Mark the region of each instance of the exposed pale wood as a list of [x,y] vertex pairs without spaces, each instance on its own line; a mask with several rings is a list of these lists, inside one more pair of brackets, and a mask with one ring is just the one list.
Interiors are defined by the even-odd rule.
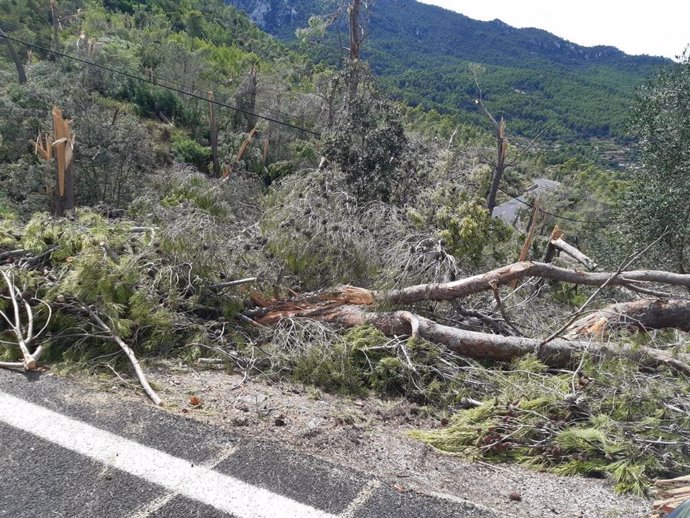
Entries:
[[244,156],[249,145],[252,141],[255,135],[258,130],[256,125],[249,133],[242,143],[235,158],[235,162],[241,161]]
[[596,269],[597,265],[593,260],[584,254],[576,248],[565,241],[561,238],[550,241],[555,248],[560,250],[568,255],[589,269],[592,270]]
[[638,330],[675,328],[683,331],[690,332],[690,299],[644,299],[635,301],[615,304],[608,306],[582,318],[571,325],[567,337],[603,336],[608,332],[623,329],[631,329]]
[[559,225],[555,225],[550,236],[544,255],[542,262],[546,263],[550,263],[552,261],[556,251],[556,249],[553,243],[558,240],[562,238],[564,234]]
[[256,282],[257,277],[252,277],[236,280],[223,282],[212,285],[211,287],[215,289],[223,288],[241,285]]
[[16,285],[13,267],[0,269],[0,273],[8,290],[13,312],[11,318],[5,311],[0,311],[0,315],[14,335],[23,358],[23,362],[0,362],[0,367],[11,368],[22,368],[28,371],[36,369],[43,350],[41,346],[36,347],[32,354],[31,349],[35,340],[45,331],[52,316],[50,305],[42,301],[38,301],[48,309],[48,316],[43,327],[38,333],[34,333],[34,313],[30,303],[30,297],[26,297]]
[[[539,211],[541,206],[541,196],[537,196],[533,206],[526,238],[519,255],[518,262],[524,261],[528,259],[529,250],[533,240],[536,229]],[[510,287],[514,290],[517,286],[517,280],[511,281]]]

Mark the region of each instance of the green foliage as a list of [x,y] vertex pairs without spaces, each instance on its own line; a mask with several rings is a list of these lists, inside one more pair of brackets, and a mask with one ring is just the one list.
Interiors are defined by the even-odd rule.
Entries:
[[490,216],[482,201],[470,197],[455,186],[449,187],[442,185],[428,193],[420,207],[408,210],[408,218],[419,228],[429,227],[434,229],[448,251],[457,259],[475,266],[484,263],[488,253],[492,253],[494,261],[503,260],[505,252],[504,245],[512,235],[512,229],[501,220]]
[[[478,93],[470,68],[472,64],[480,63],[486,69],[481,79],[484,101],[490,111],[511,121],[511,132],[532,137],[546,127],[545,138],[580,141],[584,145],[590,137],[625,137],[629,102],[634,88],[648,75],[669,61],[647,56],[627,56],[612,47],[580,47],[541,30],[512,28],[497,20],[486,22],[478,21],[422,3],[399,0],[381,0],[370,5],[367,14],[368,34],[363,50],[365,57],[393,95],[411,105],[453,114],[462,122],[477,124],[481,118],[473,102]],[[309,39],[309,45],[301,46],[316,60],[333,64],[342,61],[340,35],[347,32],[345,15],[326,29],[324,22],[336,9],[335,3],[316,0],[301,1],[296,13],[291,12],[291,5],[279,0],[229,0],[248,13],[261,13],[259,24],[269,32],[286,41]]]
[[361,395],[371,392],[386,396],[403,395],[414,401],[439,407],[456,403],[461,400],[462,380],[453,378],[456,371],[451,371],[439,361],[448,358],[448,354],[436,345],[420,340],[409,340],[405,342],[389,339],[379,331],[369,326],[355,327],[339,336],[318,323],[306,323],[290,322],[287,326],[279,327],[272,337],[271,356],[274,360],[278,357],[282,369],[288,368],[293,380],[308,384],[330,392],[351,395]]
[[547,469],[563,475],[585,474],[611,477],[618,491],[645,494],[653,477],[680,474],[682,468],[685,416],[659,408],[659,401],[667,401],[678,389],[682,398],[690,389],[687,380],[680,380],[680,385],[676,385],[675,375],[664,371],[641,385],[638,379],[638,366],[621,360],[606,361],[600,364],[589,361],[584,362],[582,374],[574,378],[572,374],[548,374],[544,365],[533,358],[528,357],[516,362],[512,369],[492,372],[486,386],[493,388],[479,407],[458,411],[446,429],[414,432],[414,436],[443,451],[498,461],[515,461],[540,469]]
[[488,245],[493,245],[493,250],[498,250],[499,243],[508,239],[512,233],[512,229],[500,220],[490,216],[487,209],[479,202],[475,200],[471,201],[461,201],[457,207],[441,206],[434,215],[434,223],[440,229],[439,236],[445,243],[449,251],[457,258],[467,259],[476,266],[481,262],[483,254]]
[[347,183],[360,200],[366,201],[377,200],[387,202],[399,196],[414,178],[416,169],[412,156],[412,149],[405,133],[400,113],[391,102],[382,98],[373,89],[371,85],[361,80],[367,74],[360,63],[347,65],[351,68],[345,70],[346,81],[360,81],[356,95],[348,100],[347,109],[339,116],[333,129],[324,137],[323,156],[343,172]]
[[208,172],[211,158],[211,151],[209,147],[203,146],[191,139],[181,135],[174,138],[172,147],[178,161],[193,165],[201,172]]
[[658,267],[663,266],[685,273],[690,267],[688,248],[690,241],[690,211],[687,206],[690,195],[690,150],[687,143],[690,138],[690,58],[686,56],[684,60],[663,71],[639,90],[634,115],[634,128],[640,139],[640,146],[645,166],[635,172],[630,189],[624,199],[624,224],[626,232],[632,237],[632,245],[639,248],[663,235],[660,242],[644,259]]

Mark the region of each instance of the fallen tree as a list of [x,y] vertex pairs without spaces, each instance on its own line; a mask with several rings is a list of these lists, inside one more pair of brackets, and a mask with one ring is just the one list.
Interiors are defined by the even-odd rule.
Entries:
[[386,312],[368,311],[361,306],[350,304],[342,305],[335,301],[324,301],[320,304],[289,311],[270,312],[256,320],[265,325],[274,323],[283,318],[308,318],[350,327],[370,325],[390,336],[405,336],[418,337],[431,342],[442,345],[457,354],[475,359],[497,361],[510,361],[532,353],[547,365],[554,367],[569,367],[581,354],[586,353],[595,358],[608,358],[622,356],[646,366],[655,367],[664,365],[690,376],[690,354],[679,354],[675,356],[657,349],[588,341],[572,341],[564,339],[555,339],[546,343],[542,340],[533,338],[500,335],[463,330],[455,327],[442,325],[429,319],[406,311]]
[[[507,361],[533,353],[546,364],[555,367],[571,366],[575,358],[586,352],[594,357],[606,358],[622,356],[648,366],[667,366],[690,376],[690,354],[673,355],[657,349],[552,337],[545,339],[474,332],[444,325],[407,311],[381,312],[375,310],[376,305],[404,305],[427,301],[451,301],[484,291],[497,291],[498,287],[529,276],[593,286],[617,286],[647,291],[646,283],[664,283],[677,286],[690,286],[690,275],[648,270],[608,273],[592,273],[570,270],[543,263],[520,262],[479,275],[447,283],[425,284],[387,291],[376,291],[350,286],[301,296],[283,301],[265,300],[257,296],[252,299],[259,308],[244,314],[261,325],[272,325],[285,318],[308,318],[350,327],[368,324],[389,335],[419,337],[446,347],[455,353],[477,359]],[[624,328],[641,329],[675,328],[685,331],[690,330],[690,299],[644,299],[610,306],[573,323],[568,337],[603,337],[604,331]]]

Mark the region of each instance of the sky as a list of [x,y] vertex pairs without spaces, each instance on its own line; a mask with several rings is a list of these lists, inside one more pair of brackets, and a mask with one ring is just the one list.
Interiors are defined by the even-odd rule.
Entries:
[[440,6],[479,20],[492,20],[497,18],[510,25],[517,27],[534,27],[543,29],[569,41],[583,46],[606,45],[614,46],[629,54],[646,54],[674,58],[682,53],[690,41],[690,2],[686,0],[509,0],[418,0],[424,3]]

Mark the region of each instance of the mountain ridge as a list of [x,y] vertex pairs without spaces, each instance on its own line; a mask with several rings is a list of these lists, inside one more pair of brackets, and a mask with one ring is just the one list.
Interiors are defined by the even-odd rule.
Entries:
[[[487,106],[497,114],[512,120],[513,131],[527,135],[538,133],[546,120],[550,123],[548,137],[580,140],[592,137],[604,138],[625,136],[627,110],[635,88],[671,60],[647,55],[629,55],[612,46],[585,47],[568,41],[542,29],[513,27],[500,20],[480,21],[440,7],[409,0],[377,0],[371,8],[367,22],[369,37],[365,43],[364,56],[393,95],[414,106],[458,114],[460,118],[479,122],[473,101],[479,92],[469,66],[477,64],[484,68],[479,81]],[[310,16],[329,14],[337,2],[312,0],[225,0],[230,4],[246,12],[260,27],[283,41],[295,43],[295,29],[307,26]],[[311,46],[307,51],[315,59],[334,63],[342,53],[338,51],[339,39],[347,40],[342,16],[321,46]]]

